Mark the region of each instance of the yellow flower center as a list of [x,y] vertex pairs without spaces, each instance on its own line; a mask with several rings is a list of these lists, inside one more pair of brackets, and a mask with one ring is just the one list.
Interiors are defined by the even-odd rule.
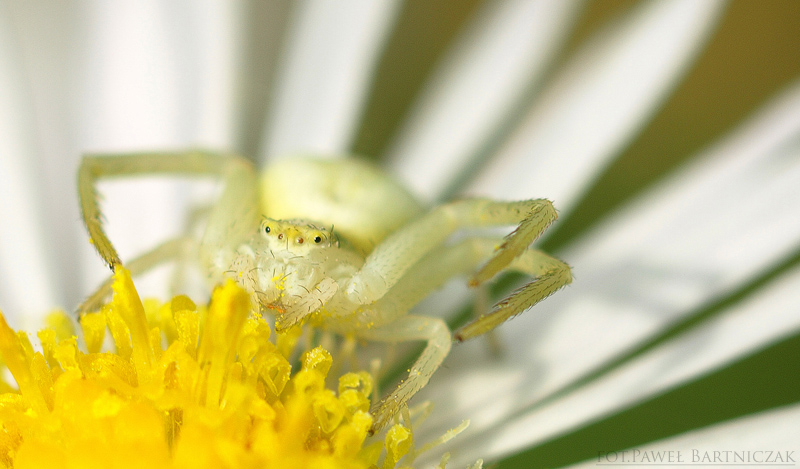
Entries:
[[[325,388],[325,381],[332,364],[332,356],[320,346],[303,353],[301,370],[292,375],[288,359],[297,341],[297,334],[280,335],[273,344],[269,325],[263,318],[251,316],[249,296],[232,281],[214,291],[209,308],[198,308],[185,295],[164,304],[149,301],[143,305],[127,271],[120,267],[115,276],[113,301],[101,311],[81,318],[84,345],[80,348],[63,314],[37,335],[42,349],[36,352],[26,334],[13,332],[0,314],[0,354],[19,387],[18,392],[8,383],[0,383],[0,463],[13,468],[70,467],[138,467],[233,468],[262,467],[365,468],[375,465],[390,469],[414,448],[411,430],[398,424],[388,430],[384,441],[365,444],[372,419],[369,411],[373,382],[369,372],[347,373],[339,378],[337,391]],[[105,343],[113,343],[114,352],[103,351]]]

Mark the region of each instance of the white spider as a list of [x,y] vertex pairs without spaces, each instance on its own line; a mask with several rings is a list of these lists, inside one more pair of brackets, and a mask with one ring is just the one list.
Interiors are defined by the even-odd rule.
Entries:
[[[191,252],[207,272],[212,286],[231,277],[250,293],[255,306],[275,313],[278,332],[305,321],[346,336],[381,342],[427,341],[427,345],[406,378],[392,393],[374,407],[373,432],[381,429],[405,402],[427,383],[449,352],[453,340],[459,342],[488,332],[572,281],[570,266],[544,253],[527,248],[558,216],[550,201],[543,199],[509,202],[475,199],[457,200],[425,211],[405,189],[375,167],[356,160],[287,159],[267,167],[260,176],[244,158],[192,150],[186,153],[85,156],[78,174],[83,218],[95,248],[112,269],[123,263],[103,230],[95,186],[98,179],[143,174],[210,175],[220,178],[225,186],[219,200],[211,209],[202,239],[183,237],[166,242],[125,265],[134,274],[140,274],[159,263],[184,258]],[[505,269],[526,273],[535,279],[453,334],[441,318],[408,314],[409,310],[453,276],[472,274],[468,284],[478,286]],[[465,228],[502,226],[517,225],[517,229],[503,239],[472,236],[456,242],[447,242],[453,233]],[[105,284],[80,307],[81,313],[98,307],[108,293],[110,283]]]

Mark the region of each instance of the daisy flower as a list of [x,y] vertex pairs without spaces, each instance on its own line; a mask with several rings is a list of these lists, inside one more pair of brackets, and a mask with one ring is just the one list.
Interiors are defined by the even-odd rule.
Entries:
[[[0,351],[29,407],[4,388],[2,444],[18,445],[25,435],[8,423],[59,411],[87,446],[116,433],[111,424],[102,435],[89,424],[93,418],[132,414],[142,426],[127,431],[124,450],[96,453],[121,465],[145,454],[163,462],[211,464],[202,443],[241,431],[241,420],[305,424],[297,450],[352,456],[353,464],[465,467],[481,459],[509,467],[655,463],[678,454],[685,463],[783,462],[800,456],[796,358],[799,346],[800,224],[800,83],[797,57],[787,53],[771,97],[745,118],[729,109],[696,111],[720,119],[707,124],[721,138],[709,145],[700,125],[661,135],[672,95],[705,49],[747,2],[651,0],[611,8],[570,0],[502,0],[441,3],[385,1],[72,1],[55,3],[37,0],[0,3],[0,306],[9,324],[0,323]],[[262,165],[294,155],[361,156],[374,159],[429,205],[460,196],[478,195],[507,200],[547,197],[560,209],[560,220],[539,243],[574,267],[574,284],[497,330],[494,353],[483,338],[458,345],[412,403],[432,402],[432,413],[410,433],[408,418],[374,441],[367,439],[362,400],[372,398],[367,373],[348,375],[335,391],[322,389],[330,355],[322,349],[305,348],[291,374],[280,366],[283,387],[263,391],[213,380],[210,376],[250,377],[246,362],[231,357],[266,356],[288,366],[301,342],[268,341],[268,323],[241,315],[236,288],[225,286],[216,293],[207,313],[184,296],[169,300],[165,271],[131,282],[120,272],[112,308],[83,323],[80,346],[62,315],[32,342],[13,330],[39,331],[51,307],[73,308],[107,276],[80,223],[75,177],[81,154],[199,147],[234,150]],[[109,233],[124,261],[183,231],[186,213],[215,190],[210,184],[148,179],[102,184]],[[164,369],[179,360],[197,364],[185,409],[202,409],[187,422],[148,413],[143,399],[167,399]],[[457,323],[470,313],[474,297],[460,281],[417,307]],[[184,325],[237,317],[228,346],[188,347],[190,326],[179,333],[177,316]],[[621,169],[674,147],[694,157],[645,177]],[[129,401],[98,391],[76,377],[114,366],[130,381],[113,384]],[[58,456],[93,455],[85,447],[49,453],[46,438],[22,453],[28,464],[59,464]],[[204,414],[210,395],[246,404],[241,415]],[[87,361],[106,341],[126,360],[93,368]],[[266,464],[253,452],[243,456],[221,442],[228,465]],[[783,22],[796,31],[796,7],[792,2],[763,35]],[[58,435],[55,420],[38,422],[37,435]],[[419,453],[425,442],[440,443],[461,432],[435,451]],[[156,440],[143,437],[150,425],[161,426]],[[180,424],[189,430],[175,442],[169,435]],[[137,291],[166,303],[139,303]],[[770,451],[774,459],[756,462],[756,451]],[[281,465],[294,456],[267,451]],[[754,93],[731,98],[729,107],[751,99]],[[245,352],[245,337],[264,338]],[[219,361],[196,359],[212,349]],[[366,363],[376,350],[358,348]],[[342,414],[318,411],[325,402]],[[208,435],[209,422],[227,422]],[[345,393],[358,403],[348,408]]]

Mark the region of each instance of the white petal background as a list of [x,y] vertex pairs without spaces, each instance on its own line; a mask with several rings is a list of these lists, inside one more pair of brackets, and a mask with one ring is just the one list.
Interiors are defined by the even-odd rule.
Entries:
[[[428,397],[435,402],[453,403],[452,413],[472,415],[471,433],[456,442],[484,454],[501,454],[560,433],[625,407],[800,330],[800,284],[797,269],[750,302],[742,301],[718,318],[653,350],[596,381],[540,407],[539,403],[668,327],[796,252],[800,235],[800,219],[792,215],[800,210],[800,83],[786,96],[782,96],[777,105],[689,167],[646,195],[627,210],[610,218],[591,237],[566,248],[561,255],[574,264],[575,282],[567,294],[558,295],[538,307],[538,314],[521,316],[505,334],[508,355],[516,359],[502,367],[487,358],[484,344],[475,341],[459,348],[440,375],[442,386],[430,388]],[[453,416],[440,408],[434,419],[452,420]],[[502,383],[502,395],[493,386],[479,386],[483,382]],[[520,361],[534,373],[522,373]],[[747,225],[754,218],[763,223]],[[508,417],[498,422],[498,413]]]
[[326,1],[314,1],[300,2],[292,15],[287,46],[280,59],[274,103],[269,112],[261,155],[263,160],[288,157],[298,153],[313,153],[342,154],[348,150],[360,116],[375,62],[392,27],[399,5],[395,0],[376,2],[368,0],[355,0],[346,2]]
[[[124,0],[120,1],[0,1],[0,306],[15,327],[34,329],[50,306],[72,307],[106,274],[80,226],[74,176],[81,153],[203,147],[241,150],[262,162],[299,153],[345,154],[353,147],[385,48],[408,4],[401,2],[311,0],[294,2]],[[504,359],[491,358],[480,339],[457,347],[424,393],[437,409],[417,434],[423,441],[469,418],[472,426],[449,445],[457,468],[481,456],[491,461],[556,439],[707,375],[800,331],[800,275],[796,260],[800,243],[800,83],[796,82],[719,142],[556,253],[574,266],[576,283],[499,331],[506,348]],[[648,124],[700,54],[726,9],[724,1],[668,0],[640,2],[594,32],[565,58],[559,56],[584,8],[583,1],[507,0],[481,3],[443,54],[381,156],[385,164],[426,201],[464,193],[506,198],[553,198],[564,219],[577,209],[590,186]],[[110,234],[125,259],[180,231],[184,214],[203,189],[185,181],[113,182],[103,186]],[[796,405],[651,444],[653,448],[674,449],[707,446],[796,445],[772,449],[798,450],[800,428]],[[746,291],[741,300],[725,302],[736,291]]]

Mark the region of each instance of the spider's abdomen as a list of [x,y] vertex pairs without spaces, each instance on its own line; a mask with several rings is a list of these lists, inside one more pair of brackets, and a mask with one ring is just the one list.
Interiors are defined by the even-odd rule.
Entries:
[[388,235],[422,212],[420,205],[406,189],[378,168],[366,162],[352,159],[338,159],[332,160],[291,158],[280,161],[267,167],[261,177],[261,207],[264,214],[270,218],[287,220],[301,218],[318,222],[327,227],[332,227],[357,250],[363,254],[367,254]]

